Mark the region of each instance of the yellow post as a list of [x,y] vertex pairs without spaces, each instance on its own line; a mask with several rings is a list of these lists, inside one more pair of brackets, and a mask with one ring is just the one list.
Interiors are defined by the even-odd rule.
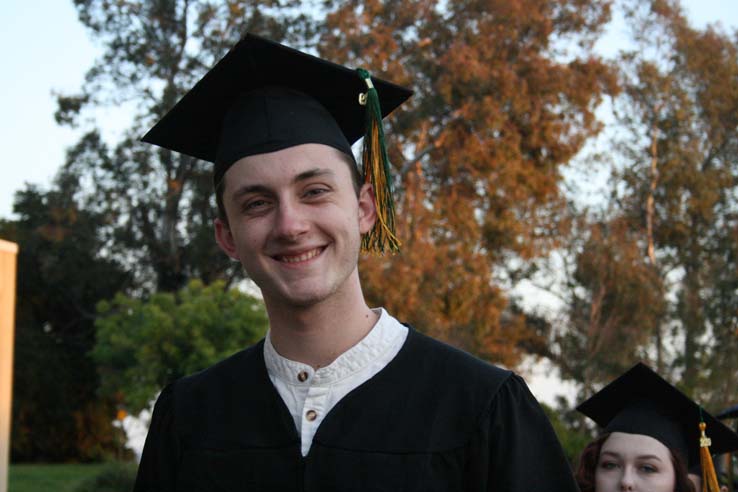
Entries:
[[7,492],[10,440],[11,418],[12,379],[14,336],[14,323],[16,284],[16,270],[18,247],[16,243],[0,240],[0,492]]

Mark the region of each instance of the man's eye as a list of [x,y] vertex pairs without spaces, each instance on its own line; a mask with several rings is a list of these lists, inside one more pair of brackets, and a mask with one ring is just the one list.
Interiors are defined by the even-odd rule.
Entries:
[[263,199],[254,199],[256,200],[251,200],[244,203],[242,207],[242,210],[247,212],[252,211],[257,211],[264,208],[268,206],[269,202]]
[[324,194],[328,192],[329,190],[325,188],[321,187],[316,187],[314,188],[310,188],[305,191],[304,196],[308,198],[319,196]]

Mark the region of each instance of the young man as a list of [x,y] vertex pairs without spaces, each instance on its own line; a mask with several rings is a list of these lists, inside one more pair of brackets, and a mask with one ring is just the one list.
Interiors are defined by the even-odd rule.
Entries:
[[[156,405],[137,478],[136,492],[197,491],[576,491],[570,468],[542,410],[519,377],[427,337],[397,321],[382,309],[369,309],[363,297],[357,267],[360,249],[381,248],[394,239],[383,166],[363,163],[369,182],[360,180],[349,144],[363,134],[364,113],[379,93],[378,120],[408,98],[411,92],[377,79],[363,80],[350,70],[254,36],[247,36],[183,98],[144,139],[156,144],[214,162],[219,217],[215,222],[216,240],[225,253],[238,260],[261,289],[271,326],[265,340],[202,372],[176,382],[164,389]],[[380,142],[376,120],[370,120],[375,144]],[[383,153],[375,145],[374,158]]]

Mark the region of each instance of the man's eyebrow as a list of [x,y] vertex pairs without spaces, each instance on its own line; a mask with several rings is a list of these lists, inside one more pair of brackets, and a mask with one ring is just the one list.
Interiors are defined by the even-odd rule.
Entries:
[[[316,177],[327,176],[331,177],[335,176],[335,172],[333,170],[326,168],[313,168],[298,174],[292,179],[293,183],[298,183]],[[254,184],[252,185],[244,185],[237,189],[231,196],[231,200],[234,201],[245,195],[255,193],[255,194],[262,193],[266,194],[271,193],[271,189],[266,186],[259,184]]]
[[316,177],[329,176],[333,176],[336,174],[333,170],[326,168],[314,168],[303,172],[299,174],[293,179],[293,183],[295,183]]
[[234,192],[231,197],[231,201],[236,201],[241,197],[248,194],[255,193],[269,193],[270,191],[268,187],[258,184],[253,185],[246,185],[242,186],[235,191]]

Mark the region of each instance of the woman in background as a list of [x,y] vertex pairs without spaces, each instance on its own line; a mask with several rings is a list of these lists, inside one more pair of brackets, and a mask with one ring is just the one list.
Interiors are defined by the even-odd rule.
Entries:
[[644,435],[615,432],[604,434],[588,445],[582,453],[576,478],[582,492],[610,492],[626,490],[662,492],[701,492],[694,487],[687,474],[683,459],[676,453],[657,440]]
[[700,464],[700,422],[706,422],[708,436],[712,439],[713,452],[722,453],[738,448],[738,436],[644,364],[639,363],[579,406],[577,410],[590,418],[604,429],[603,434],[586,447],[581,456],[576,477],[582,492],[612,492],[621,491],[644,492],[699,492],[688,477],[688,467]]

